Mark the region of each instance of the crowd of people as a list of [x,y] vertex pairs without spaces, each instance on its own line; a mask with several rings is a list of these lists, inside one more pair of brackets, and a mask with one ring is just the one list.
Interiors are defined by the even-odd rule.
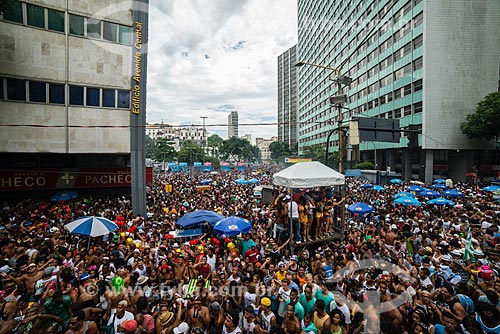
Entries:
[[[163,334],[214,333],[358,334],[365,333],[452,334],[500,333],[500,287],[496,282],[500,268],[500,208],[492,193],[477,184],[454,184],[465,196],[455,199],[455,206],[427,206],[423,197],[421,206],[394,205],[394,194],[408,189],[409,183],[389,184],[380,192],[363,187],[360,180],[347,178],[344,199],[335,188],[287,189],[274,188],[273,199],[268,202],[254,192],[252,185],[239,185],[234,182],[239,177],[257,177],[262,184],[272,184],[272,173],[256,172],[246,175],[234,172],[189,177],[183,173],[158,174],[147,191],[148,213],[143,217],[132,214],[130,197],[126,196],[101,198],[83,197],[61,202],[44,202],[29,200],[18,203],[4,203],[0,215],[0,296],[0,333],[130,334],[135,333]],[[201,224],[202,234],[186,238],[176,237],[176,221],[185,214],[200,209],[213,211],[225,216],[245,217],[253,224],[251,232],[233,237],[215,235],[210,227]],[[63,226],[81,216],[101,216],[116,222],[119,229],[103,237],[91,238],[69,233]],[[348,213],[345,208],[356,201],[371,204],[374,210],[365,214]],[[196,187],[208,176],[212,181],[208,187]],[[166,184],[172,185],[170,192],[166,192]]]

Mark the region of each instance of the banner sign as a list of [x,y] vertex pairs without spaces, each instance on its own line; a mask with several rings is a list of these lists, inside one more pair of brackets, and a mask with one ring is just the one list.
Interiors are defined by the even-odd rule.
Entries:
[[311,162],[312,160],[312,158],[285,158],[285,163],[292,163],[307,162]]
[[[82,169],[48,170],[39,171],[29,170],[0,170],[0,191],[34,190],[53,189],[94,188],[130,187],[131,183],[131,172],[130,168],[109,168],[105,169]],[[146,184],[152,184],[152,167],[146,167]]]

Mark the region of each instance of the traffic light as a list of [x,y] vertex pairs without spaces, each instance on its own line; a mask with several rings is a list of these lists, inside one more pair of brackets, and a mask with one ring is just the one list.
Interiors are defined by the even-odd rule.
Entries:
[[418,129],[415,125],[411,125],[407,128],[412,132],[407,132],[406,135],[408,139],[408,144],[407,146],[411,149],[415,149],[419,147],[418,138]]

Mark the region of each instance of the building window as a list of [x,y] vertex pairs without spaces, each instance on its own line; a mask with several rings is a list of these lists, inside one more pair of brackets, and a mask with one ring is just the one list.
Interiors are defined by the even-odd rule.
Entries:
[[45,23],[44,8],[42,7],[30,4],[26,4],[27,12],[27,25],[41,28],[45,28]]
[[423,41],[423,34],[422,34],[418,36],[413,40],[413,49],[416,49],[420,47],[421,45],[422,47]]
[[99,88],[92,88],[88,87],[87,90],[86,101],[86,105],[89,106],[99,106],[100,104],[100,92]]
[[103,37],[104,39],[109,41],[116,42],[117,40],[117,24],[109,22],[103,21]]
[[73,35],[84,36],[85,32],[84,27],[84,17],[76,15],[70,14],[70,29],[69,33]]
[[34,102],[46,102],[46,83],[44,82],[40,82],[30,81],[29,84],[29,101]]
[[66,87],[62,84],[57,84],[49,83],[49,103],[60,104],[65,104],[65,91],[64,87]]
[[397,118],[401,118],[401,111],[402,109],[400,108],[398,108],[394,110],[394,116],[397,120]]
[[23,24],[23,17],[22,4],[20,1],[14,0],[10,1],[8,6],[4,9],[3,14],[3,19],[9,21]]
[[118,93],[118,108],[130,109],[130,91],[119,90]]
[[11,100],[26,101],[26,85],[24,80],[14,79],[7,78],[7,99]]
[[416,16],[413,21],[413,26],[414,28],[420,25],[421,23],[422,25],[423,19],[423,14],[422,12]]
[[422,68],[423,59],[424,58],[421,57],[417,58],[417,59],[413,61],[413,70],[415,71],[421,68]]
[[403,89],[399,88],[395,90],[394,93],[394,99],[397,99],[401,97],[402,90]]
[[0,76],[0,99],[3,100],[4,98],[4,78],[1,78]]
[[51,30],[60,32],[64,32],[65,30],[65,26],[64,22],[65,22],[64,16],[64,12],[48,9],[48,29]]
[[115,90],[109,89],[103,89],[103,93],[102,102],[103,107],[115,107]]
[[404,90],[404,95],[402,96],[406,96],[411,94],[411,84],[407,84],[409,85],[404,86],[403,92]]
[[87,36],[91,38],[100,39],[101,39],[101,21],[96,19],[91,18],[87,18]]
[[404,109],[404,116],[410,116],[411,114],[411,105],[407,105],[409,106],[405,106]]
[[80,86],[70,86],[70,105],[83,105],[84,103],[84,88]]
[[422,102],[418,102],[413,105],[414,113],[414,114],[421,113],[422,113]]
[[418,80],[413,83],[413,92],[416,92],[422,90],[422,79]]

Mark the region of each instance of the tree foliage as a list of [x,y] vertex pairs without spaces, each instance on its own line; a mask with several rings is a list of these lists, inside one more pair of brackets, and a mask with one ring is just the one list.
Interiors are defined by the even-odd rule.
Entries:
[[313,145],[305,147],[303,152],[303,156],[307,158],[311,158],[315,161],[324,161],[325,154],[325,150],[323,146],[319,144],[315,144],[317,145]]
[[467,135],[468,138],[473,139],[484,139],[488,140],[495,139],[498,141],[500,133],[500,92],[495,92],[488,95],[481,101],[479,103],[476,108],[475,113],[467,115],[466,122],[462,123],[461,128],[462,132]]
[[290,156],[290,151],[288,145],[288,144],[281,142],[273,142],[269,145],[269,149],[271,152],[271,159],[272,159],[276,161],[281,161],[286,157]]
[[223,141],[220,147],[220,152],[222,159],[227,160],[231,160],[238,161],[243,160],[248,161],[252,161],[257,159],[259,151],[257,147],[250,144],[248,140],[240,138],[232,137]]
[[203,148],[199,145],[195,144],[190,141],[186,141],[181,148],[177,153],[177,158],[179,162],[187,162],[191,164],[195,162],[199,162],[204,159],[202,158],[204,157]]
[[375,170],[374,163],[366,161],[365,162],[361,162],[353,166],[354,169],[373,170],[374,168]]

